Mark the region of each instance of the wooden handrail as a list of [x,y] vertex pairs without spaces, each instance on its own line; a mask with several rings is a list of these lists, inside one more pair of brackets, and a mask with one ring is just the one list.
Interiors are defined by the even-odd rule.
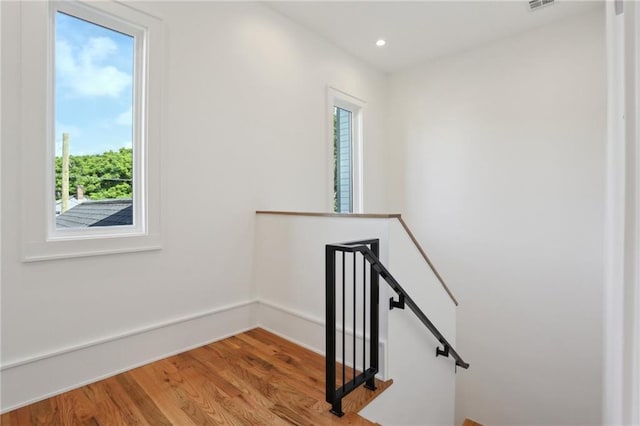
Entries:
[[384,219],[393,218],[399,218],[402,216],[399,214],[387,214],[355,213],[337,213],[315,212],[301,212],[279,211],[262,211],[260,210],[255,212],[258,214],[282,215],[295,216],[301,216],[324,217],[358,218],[380,218]]
[[459,304],[458,302],[450,290],[424,250],[406,223],[401,217],[397,217],[399,221],[418,250],[431,269],[438,279],[442,286],[457,307]]
[[421,255],[435,275],[443,288],[457,307],[459,303],[432,262],[426,252],[420,244],[406,223],[403,219],[401,214],[396,213],[390,214],[383,214],[379,213],[375,214],[367,213],[337,213],[315,212],[301,212],[279,211],[272,211],[260,210],[255,212],[258,214],[284,215],[293,216],[329,217],[352,218],[397,219],[400,223]]

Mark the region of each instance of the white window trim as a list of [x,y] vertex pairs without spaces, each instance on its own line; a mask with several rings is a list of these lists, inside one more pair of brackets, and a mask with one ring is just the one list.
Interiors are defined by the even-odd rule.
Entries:
[[[640,214],[640,139],[638,135],[640,127],[640,79],[637,74],[640,63],[640,8],[636,2],[607,2],[608,100],[607,172],[605,231],[604,286],[603,393],[603,425],[640,424]],[[622,13],[618,13],[617,5],[622,6]]]
[[628,72],[628,80],[632,79],[635,90],[633,127],[629,131],[628,136],[631,140],[635,139],[635,163],[634,167],[635,181],[635,204],[632,218],[635,237],[631,250],[630,258],[635,260],[632,266],[634,270],[634,282],[630,283],[635,299],[631,302],[632,318],[631,322],[635,325],[628,336],[631,356],[631,362],[629,402],[629,414],[631,423],[640,424],[640,78],[638,74],[640,70],[640,5],[633,3],[633,5],[628,5],[634,13],[631,18],[633,31],[635,51],[633,57],[634,65]]
[[327,193],[328,211],[333,212],[333,187],[334,183],[333,142],[333,133],[334,129],[333,116],[333,107],[337,106],[352,112],[352,186],[352,207],[353,213],[363,213],[364,204],[363,199],[363,133],[364,113],[366,101],[356,97],[336,88],[329,86],[327,90],[327,118],[328,140],[328,189]]
[[[160,150],[162,130],[162,84],[164,65],[162,56],[164,47],[163,26],[159,19],[120,3],[112,1],[90,2],[61,1],[57,2],[23,2],[21,6],[21,77],[21,157],[22,257],[23,261],[32,261],[159,249],[161,245],[160,230]],[[54,211],[55,206],[54,133],[54,78],[55,14],[57,10],[125,33],[138,36],[135,48],[136,60],[134,67],[134,120],[134,224],[130,226],[119,226],[88,229],[56,229]]]

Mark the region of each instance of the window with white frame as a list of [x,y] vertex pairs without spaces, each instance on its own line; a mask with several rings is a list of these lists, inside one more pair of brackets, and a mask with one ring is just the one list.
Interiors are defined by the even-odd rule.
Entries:
[[[30,118],[23,120],[23,186],[25,214],[23,218],[25,261],[154,249],[159,248],[159,151],[161,132],[161,105],[163,32],[160,19],[114,1],[92,2],[60,1],[27,3],[23,9],[23,51],[33,52],[23,60],[23,101]],[[37,166],[40,158],[45,160],[40,172]],[[38,186],[39,176],[43,177],[44,185]],[[47,84],[38,84],[41,77]]]
[[333,194],[332,201],[332,210],[337,213],[358,213],[362,211],[362,143],[363,101],[336,89],[329,88],[329,96],[331,115],[332,154],[331,163],[331,170]]
[[345,213],[353,212],[353,169],[352,164],[353,152],[353,112],[341,107],[334,106],[333,121],[334,119],[334,142],[333,146],[334,154],[334,212]]
[[[144,68],[144,30],[137,26],[109,15],[71,3],[61,3],[54,7],[53,88],[53,134],[55,170],[55,208],[50,212],[56,216],[49,236],[56,238],[80,233],[85,234],[143,231],[145,226],[141,213],[144,209],[144,197],[140,196],[144,187],[144,177],[139,174],[140,161],[144,156],[142,140],[143,118],[139,110],[143,109],[144,89],[141,72]],[[99,228],[112,228],[107,231]]]

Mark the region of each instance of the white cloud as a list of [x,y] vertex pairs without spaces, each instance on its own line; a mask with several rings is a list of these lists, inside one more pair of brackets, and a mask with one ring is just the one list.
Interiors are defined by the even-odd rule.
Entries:
[[126,87],[130,86],[132,80],[131,75],[121,71],[112,65],[105,65],[104,61],[117,54],[118,48],[114,41],[107,37],[90,38],[79,50],[76,55],[72,46],[65,40],[56,41],[56,72],[62,87],[70,89],[72,95],[87,96],[101,96],[118,97]]
[[124,126],[131,126],[132,124],[132,118],[133,114],[132,109],[132,105],[129,109],[123,112],[117,116],[116,121],[115,119],[116,124]]

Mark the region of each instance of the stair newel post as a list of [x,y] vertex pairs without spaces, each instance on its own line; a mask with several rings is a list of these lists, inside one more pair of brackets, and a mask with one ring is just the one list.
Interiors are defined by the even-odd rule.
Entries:
[[[369,309],[370,313],[370,368],[377,372],[379,365],[379,356],[378,352],[379,344],[379,274],[371,263],[370,270],[370,305]],[[370,244],[370,248],[374,255],[379,259],[379,240],[377,239]],[[365,387],[372,390],[376,390],[375,381],[375,377],[371,377],[365,382]]]
[[326,313],[326,376],[326,401],[332,405],[331,412],[339,416],[343,415],[341,407],[341,399],[336,397],[336,346],[335,342],[336,330],[336,312],[335,267],[335,248],[327,245],[325,250],[326,264],[325,276],[326,281],[325,286],[326,295],[325,300],[326,305],[325,309]]

